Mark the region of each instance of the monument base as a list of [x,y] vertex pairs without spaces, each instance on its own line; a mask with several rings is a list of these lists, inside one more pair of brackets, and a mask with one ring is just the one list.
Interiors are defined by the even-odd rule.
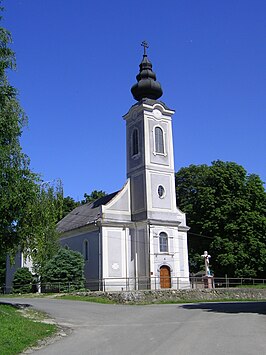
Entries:
[[206,288],[210,289],[214,288],[213,285],[213,276],[212,276],[207,275],[203,277],[204,284],[204,288]]

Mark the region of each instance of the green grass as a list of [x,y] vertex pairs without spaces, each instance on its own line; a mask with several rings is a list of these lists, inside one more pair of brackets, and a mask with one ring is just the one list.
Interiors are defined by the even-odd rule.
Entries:
[[91,302],[105,304],[116,304],[118,303],[113,300],[111,300],[107,298],[99,296],[88,296],[70,295],[60,295],[55,298],[61,299],[82,301]]
[[36,293],[10,293],[2,295],[0,294],[1,299],[2,298],[15,298],[13,297],[19,298],[20,296],[20,298],[24,297],[31,298],[35,297]]
[[42,298],[51,296],[56,295],[58,294],[56,293],[25,293],[21,294],[12,293],[8,294],[0,294],[0,298]]
[[[38,341],[46,337],[51,335],[56,332],[57,328],[54,324],[48,324],[37,322],[32,319],[27,318],[17,309],[9,305],[0,305],[0,354],[7,355],[11,355],[18,354],[29,347],[37,345]],[[30,317],[32,318],[35,311],[30,311]],[[36,320],[36,313],[34,317]]]

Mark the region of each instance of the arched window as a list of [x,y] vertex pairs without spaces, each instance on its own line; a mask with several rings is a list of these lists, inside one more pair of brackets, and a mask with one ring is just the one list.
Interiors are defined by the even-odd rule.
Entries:
[[164,154],[164,142],[163,131],[160,127],[156,127],[155,130],[155,152],[158,153]]
[[84,260],[87,261],[89,260],[89,244],[88,240],[84,240],[83,245],[83,252]]
[[161,232],[159,235],[159,246],[160,252],[166,252],[167,254],[168,250],[168,237],[166,233],[165,232]]
[[139,141],[138,130],[136,129],[133,130],[132,139],[132,156],[137,155],[139,152]]

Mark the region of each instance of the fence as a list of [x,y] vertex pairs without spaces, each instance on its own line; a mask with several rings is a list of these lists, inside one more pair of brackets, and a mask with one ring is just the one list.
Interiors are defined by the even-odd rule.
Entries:
[[[81,289],[95,291],[120,291],[143,290],[147,290],[176,289],[198,289],[205,288],[204,279],[200,277],[191,276],[188,278],[169,277],[165,278],[150,277],[128,278],[113,278],[95,279],[87,280],[83,288],[80,283],[70,282],[63,282],[43,283],[31,284],[32,288],[32,292],[51,293],[59,293],[63,292],[66,293]],[[266,279],[245,278],[213,277],[213,288],[250,287],[266,287]],[[13,291],[11,287],[6,287],[4,284],[0,289],[0,293],[9,293]]]
[[[239,278],[219,277],[213,277],[213,287],[216,288],[243,287],[246,286],[248,287],[253,286],[264,286],[264,284],[266,288],[266,279],[245,278]],[[192,288],[202,288],[203,284],[203,279],[200,277],[190,277],[190,283]]]

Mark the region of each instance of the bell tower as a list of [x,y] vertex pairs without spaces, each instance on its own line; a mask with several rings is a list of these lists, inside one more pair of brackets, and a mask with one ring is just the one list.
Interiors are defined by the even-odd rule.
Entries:
[[156,75],[152,69],[152,64],[147,56],[147,43],[143,42],[144,51],[143,58],[139,66],[140,70],[136,77],[137,83],[133,85],[131,91],[134,97],[138,102],[132,106],[128,113],[124,116],[127,126],[127,176],[131,182],[131,197],[132,219],[138,221],[147,219],[152,220],[176,221],[175,179],[174,174],[173,140],[172,135],[172,116],[175,112],[170,109],[162,102],[157,100],[161,97],[163,92],[160,84],[156,79]]
[[152,64],[147,55],[147,42],[141,42],[144,49],[143,57],[139,67],[139,72],[136,77],[137,81],[131,88],[132,95],[137,102],[133,105],[124,117],[126,124],[127,146],[127,175],[130,185],[131,220],[134,226],[130,230],[134,263],[134,277],[149,280],[150,288],[156,288],[159,282],[159,288],[185,288],[189,287],[189,279],[187,241],[186,215],[178,209],[176,203],[174,157],[172,130],[172,118],[174,111],[166,106],[166,104],[159,100],[163,93],[161,85],[156,79],[156,75],[152,69]]

